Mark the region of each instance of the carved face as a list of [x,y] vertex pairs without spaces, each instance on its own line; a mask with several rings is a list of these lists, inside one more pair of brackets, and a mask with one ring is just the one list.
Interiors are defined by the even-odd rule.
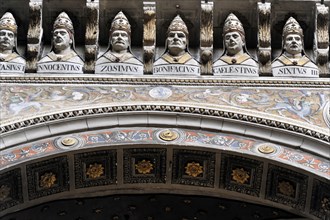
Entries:
[[59,28],[61,29],[55,29],[53,33],[53,44],[55,49],[58,50],[62,50],[66,49],[70,47],[72,43],[72,40],[70,35],[68,31],[65,29]]
[[187,38],[184,32],[180,31],[170,31],[167,38],[167,42],[169,53],[174,56],[176,56],[181,54],[186,51],[185,50],[187,46]]
[[227,52],[228,55],[234,55],[243,50],[243,48],[245,44],[239,32],[235,31],[234,32],[230,32],[226,34],[225,33],[224,39],[225,45]]
[[8,30],[0,30],[0,51],[3,51],[8,50],[12,51],[15,45],[15,36],[13,32]]
[[112,50],[116,52],[127,51],[129,46],[129,37],[127,32],[121,30],[117,30],[113,32],[111,36],[111,40]]
[[284,40],[284,48],[287,53],[294,55],[302,53],[303,48],[302,44],[303,45],[301,36],[297,34],[290,34],[286,36]]

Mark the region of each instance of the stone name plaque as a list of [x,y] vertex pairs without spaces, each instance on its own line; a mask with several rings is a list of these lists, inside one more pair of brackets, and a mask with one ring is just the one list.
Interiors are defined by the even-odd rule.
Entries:
[[167,64],[163,65],[158,65],[153,68],[153,74],[156,75],[196,75],[200,75],[200,69],[199,67],[185,64],[186,65],[180,65],[176,64],[174,65]]
[[139,65],[130,64],[122,63],[104,63],[106,64],[102,64],[96,65],[95,69],[95,73],[98,74],[119,74],[138,75],[143,75],[143,66]]
[[239,64],[241,65],[235,65],[217,66],[213,67],[213,71],[214,75],[219,76],[254,76],[258,77],[258,69],[259,68],[250,66]]
[[273,73],[273,76],[278,77],[303,77],[314,78],[318,78],[319,76],[319,70],[318,70],[314,68],[303,67],[293,66],[285,66],[283,67],[277,67],[272,69]]
[[67,62],[61,62],[55,61],[57,62],[47,62],[38,64],[37,71],[39,73],[55,73],[59,74],[64,73],[71,73],[75,74],[76,73],[83,73],[83,65],[75,63]]
[[10,62],[0,62],[0,73],[24,73],[25,69],[25,65],[23,64],[16,63]]

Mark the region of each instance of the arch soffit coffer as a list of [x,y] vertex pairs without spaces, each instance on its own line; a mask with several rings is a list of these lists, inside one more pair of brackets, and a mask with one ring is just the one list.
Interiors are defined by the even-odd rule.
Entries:
[[[9,163],[4,165],[4,160],[0,161],[5,169],[0,171],[0,176],[9,173],[11,177],[5,176],[4,180],[17,177],[18,173],[12,173],[22,169],[22,180],[27,182],[25,187],[29,188],[28,193],[19,205],[22,209],[45,202],[59,199],[85,197],[118,194],[135,193],[132,187],[139,188],[148,193],[165,192],[170,189],[172,193],[217,196],[236,199],[275,207],[315,219],[323,212],[318,209],[318,200],[322,200],[327,190],[326,182],[330,179],[325,167],[328,160],[299,150],[270,141],[223,132],[210,131],[211,126],[204,126],[198,129],[194,126],[189,126],[189,117],[180,116],[174,117],[167,115],[153,115],[150,120],[161,121],[165,120],[169,123],[164,125],[146,127],[140,126],[141,116],[135,115],[128,117],[118,114],[116,121],[123,123],[109,128],[110,117],[92,118],[94,125],[100,129],[79,132],[64,131],[57,136],[36,141],[19,146],[12,150],[12,154],[18,154],[8,159]],[[42,181],[44,175],[51,172],[56,176],[54,182],[48,182],[51,178]],[[219,125],[213,118],[208,118],[208,124]],[[314,161],[313,168],[306,164],[311,157]],[[174,128],[170,124],[175,120],[181,125]],[[128,123],[138,117],[136,125]],[[3,214],[10,213],[10,207]],[[96,178],[104,174],[106,178]],[[25,156],[17,156],[25,152]],[[102,166],[103,169],[93,169]],[[148,183],[147,189],[143,183]],[[112,170],[106,172],[107,167]],[[196,120],[190,120],[191,124]],[[107,161],[104,165],[101,161]],[[6,152],[2,155],[6,157]],[[199,191],[203,187],[203,192]]]

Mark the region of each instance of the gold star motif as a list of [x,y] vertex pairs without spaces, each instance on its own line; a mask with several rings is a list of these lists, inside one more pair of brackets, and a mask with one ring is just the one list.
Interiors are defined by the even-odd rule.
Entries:
[[246,183],[249,179],[249,173],[242,168],[237,168],[233,170],[232,171],[232,179],[238,183],[242,184]]
[[291,183],[284,181],[283,181],[279,183],[278,188],[280,193],[287,196],[291,196],[291,197],[293,196],[295,192],[294,188]]
[[100,164],[94,163],[95,164],[90,164],[87,170],[86,174],[88,177],[89,178],[94,179],[98,178],[103,175],[104,171],[104,167]]
[[10,187],[9,187],[6,185],[2,185],[0,188],[0,201],[4,201],[7,197],[8,199],[8,197],[10,193]]
[[196,177],[201,174],[203,173],[203,165],[202,167],[199,163],[191,162],[193,163],[188,163],[185,168],[186,169],[185,173],[189,175],[189,176]]
[[150,174],[153,169],[153,164],[149,161],[145,160],[141,160],[143,161],[139,161],[136,165],[135,163],[135,168],[138,172],[140,174]]
[[54,174],[51,172],[47,173],[46,173],[40,177],[40,187],[45,188],[50,188],[55,184],[56,178],[55,174]]
[[325,212],[329,212],[330,210],[330,198],[324,197],[322,201],[321,202],[321,207]]

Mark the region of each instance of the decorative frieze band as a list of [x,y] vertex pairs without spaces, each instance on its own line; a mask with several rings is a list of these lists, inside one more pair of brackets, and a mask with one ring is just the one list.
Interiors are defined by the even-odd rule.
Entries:
[[163,112],[186,113],[201,115],[212,116],[240,121],[249,122],[255,124],[263,125],[276,128],[281,130],[285,130],[293,132],[315,138],[321,141],[330,142],[329,136],[319,132],[287,123],[269,119],[231,112],[208,108],[200,108],[187,106],[167,105],[124,105],[120,106],[112,106],[96,108],[83,109],[47,115],[26,120],[18,122],[12,124],[8,124],[0,127],[0,133],[4,134],[5,133],[30,126],[35,125],[41,124],[47,122],[58,121],[64,119],[86,116],[93,115],[107,114],[111,113],[128,112],[140,112],[144,111]]
[[169,77],[159,78],[151,76],[132,76],[106,77],[95,75],[69,75],[67,74],[49,75],[30,74],[25,76],[11,75],[0,75],[0,83],[11,83],[28,84],[32,83],[45,84],[102,84],[106,85],[110,84],[137,85],[166,85],[201,86],[224,86],[263,87],[295,87],[314,88],[329,88],[330,84],[330,80],[316,79],[298,79],[280,78],[276,79],[272,77],[266,77],[250,79],[248,77],[236,78],[221,78],[213,76],[204,76],[203,78],[187,77]]
[[239,12],[229,13],[223,23],[222,32],[223,52],[219,58],[213,59],[213,2],[202,1],[200,5],[200,16],[199,39],[200,59],[194,57],[189,48],[189,36],[193,34],[190,27],[192,22],[187,19],[182,12],[177,12],[167,29],[165,37],[165,49],[156,60],[156,1],[143,2],[143,62],[133,53],[131,42],[134,37],[134,28],[130,23],[131,17],[123,11],[118,10],[118,14],[112,19],[109,34],[109,41],[107,49],[103,54],[99,54],[99,25],[100,9],[98,0],[86,0],[85,52],[83,57],[76,51],[75,42],[75,25],[68,14],[62,10],[52,24],[51,50],[44,56],[40,58],[43,42],[42,15],[43,7],[42,0],[31,0],[29,5],[30,9],[29,27],[27,37],[27,47],[26,60],[18,54],[16,48],[18,26],[13,15],[7,11],[0,20],[0,44],[9,44],[0,48],[0,74],[36,73],[41,74],[56,74],[60,73],[73,74],[92,73],[106,75],[136,75],[151,74],[159,76],[173,75],[188,76],[213,75],[221,77],[250,77],[269,76],[293,78],[317,78],[321,76],[329,77],[329,36],[328,29],[329,19],[329,8],[323,4],[316,3],[316,8],[314,46],[316,65],[305,51],[303,24],[297,21],[295,17],[289,17],[282,28],[282,49],[279,55],[272,61],[271,34],[271,3],[257,3],[258,23],[257,40],[258,38],[257,59],[249,53],[246,38],[248,36],[245,24]]

